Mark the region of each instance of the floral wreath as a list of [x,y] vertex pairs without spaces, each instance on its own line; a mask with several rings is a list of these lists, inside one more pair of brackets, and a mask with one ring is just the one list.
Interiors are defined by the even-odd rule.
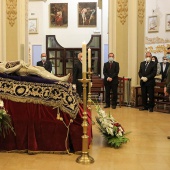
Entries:
[[96,121],[97,121],[98,127],[100,131],[106,140],[109,146],[110,145],[111,147],[118,148],[123,144],[128,142],[126,141],[129,141],[128,137],[127,139],[126,136],[127,134],[131,132],[125,132],[124,128],[122,127],[120,123],[119,123],[114,119],[112,115],[108,114],[106,114],[104,110],[102,110],[100,106],[95,104],[95,107],[97,112]]

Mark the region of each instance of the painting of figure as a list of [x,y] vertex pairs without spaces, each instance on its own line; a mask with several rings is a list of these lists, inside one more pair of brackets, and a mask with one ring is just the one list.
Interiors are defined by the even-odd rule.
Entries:
[[68,25],[68,3],[51,3],[50,6],[50,27],[67,27]]
[[83,3],[79,3],[78,6],[78,26],[81,27],[95,26],[94,27],[97,25],[97,11],[96,2],[87,2],[89,3],[81,2]]

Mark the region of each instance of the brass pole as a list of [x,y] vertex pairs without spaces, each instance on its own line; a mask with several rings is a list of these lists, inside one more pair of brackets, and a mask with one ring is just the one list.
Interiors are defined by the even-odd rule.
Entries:
[[87,96],[86,91],[87,83],[90,82],[90,79],[86,79],[86,74],[84,71],[82,74],[83,79],[80,79],[78,80],[82,82],[83,90],[83,118],[82,116],[83,120],[82,126],[83,128],[82,145],[82,149],[81,156],[79,156],[76,160],[77,163],[85,164],[89,164],[94,163],[94,159],[90,156],[89,157],[88,148],[88,140],[89,136],[87,134],[88,125],[87,118]]

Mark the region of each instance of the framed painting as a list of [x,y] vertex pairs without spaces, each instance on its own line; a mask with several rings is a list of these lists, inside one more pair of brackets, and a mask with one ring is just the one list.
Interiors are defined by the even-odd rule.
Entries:
[[51,3],[50,6],[50,27],[67,27],[68,25],[68,3]]
[[165,23],[165,29],[166,31],[170,31],[170,14],[166,14]]
[[149,33],[154,32],[158,32],[158,16],[154,15],[156,16],[149,16],[148,19],[148,32],[151,32]]
[[78,3],[78,26],[81,27],[96,27],[97,25],[97,3],[95,2],[82,2]]
[[38,22],[37,18],[32,18],[28,20],[28,28],[29,34],[37,34],[38,32]]

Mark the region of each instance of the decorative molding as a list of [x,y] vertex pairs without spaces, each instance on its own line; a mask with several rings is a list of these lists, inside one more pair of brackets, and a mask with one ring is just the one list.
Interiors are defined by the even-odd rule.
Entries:
[[117,3],[118,7],[117,8],[118,17],[120,18],[120,22],[124,25],[124,24],[126,21],[126,19],[128,15],[128,0],[118,0]]
[[26,20],[24,21],[28,22],[28,15],[29,17],[28,13],[29,5],[29,0],[26,0],[25,3],[25,10],[26,8],[25,13],[25,18]]
[[145,8],[145,1],[143,0],[138,0],[138,18],[140,23],[142,24],[144,22]]
[[151,46],[153,45],[145,47],[145,52],[158,53],[162,53],[166,54],[168,46],[169,48],[170,46],[170,44],[166,44],[166,47],[163,43],[162,45],[158,45],[155,47]]
[[153,38],[145,37],[145,44],[155,44],[166,43],[170,43],[170,39],[165,39],[157,37]]
[[15,23],[15,21],[17,18],[17,0],[6,0],[6,9],[7,19],[9,20],[9,24],[10,24],[12,28]]

